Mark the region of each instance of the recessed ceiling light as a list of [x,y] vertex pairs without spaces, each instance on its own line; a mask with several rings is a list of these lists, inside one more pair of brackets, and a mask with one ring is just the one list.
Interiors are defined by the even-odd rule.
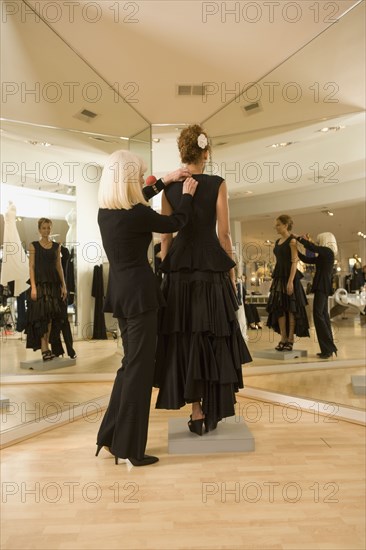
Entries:
[[321,129],[316,132],[319,132],[324,133],[331,132],[335,132],[345,128],[345,126],[334,126],[330,127],[324,127]]
[[275,148],[283,148],[291,145],[295,143],[293,142],[279,142],[281,143],[276,143],[268,146],[266,147]]
[[325,208],[321,210],[321,214],[322,213],[329,216],[333,216],[335,214],[332,211],[326,208]]
[[160,138],[152,138],[152,141],[156,143],[159,143],[160,142]]

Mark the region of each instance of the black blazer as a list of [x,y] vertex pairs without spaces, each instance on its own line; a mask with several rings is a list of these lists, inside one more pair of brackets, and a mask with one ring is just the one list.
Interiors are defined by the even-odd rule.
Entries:
[[[137,204],[129,210],[121,209],[117,210],[105,209],[99,209],[98,219],[103,245],[109,261],[110,266],[107,293],[104,306],[104,312],[112,312],[114,317],[127,317],[158,308],[164,301],[157,279],[148,262],[147,251],[152,238],[152,232],[165,233],[172,233],[178,231],[188,222],[192,205],[192,195],[184,194],[178,209],[171,216],[161,216],[149,207],[142,204]],[[145,192],[147,199],[150,195]]]
[[312,292],[320,291],[329,296],[333,294],[332,283],[332,277],[334,261],[334,252],[328,247],[318,246],[304,238],[298,237],[297,239],[306,249],[318,254],[318,256],[310,258],[300,253],[298,254],[301,260],[302,261],[307,264],[315,264],[316,270],[312,286]]

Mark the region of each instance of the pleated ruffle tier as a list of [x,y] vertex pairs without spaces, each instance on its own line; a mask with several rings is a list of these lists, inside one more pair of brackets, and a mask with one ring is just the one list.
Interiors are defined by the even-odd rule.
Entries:
[[162,289],[166,302],[166,307],[161,308],[159,320],[159,334],[156,357],[155,386],[160,388],[156,408],[167,409],[179,409],[187,403],[201,401],[208,428],[212,431],[221,419],[235,414],[236,392],[243,387],[242,364],[253,361],[243,339],[235,313],[238,308],[236,297],[227,273],[217,273],[196,271],[192,273],[186,272],[173,272],[164,278]]
[[54,319],[62,319],[63,315],[61,295],[60,282],[54,283],[45,282],[43,283],[37,283],[37,300],[32,300],[30,294],[30,288],[27,292],[27,322],[25,332],[27,335],[26,347],[35,350],[41,349],[41,339],[48,331],[48,325]]
[[299,337],[309,337],[309,324],[306,311],[307,299],[299,278],[295,277],[293,285],[294,291],[292,295],[288,295],[286,291],[288,277],[281,278],[279,277],[273,279],[267,306],[268,317],[267,326],[271,328],[280,335],[279,318],[285,315],[287,324],[287,332],[289,328],[288,313],[293,313],[295,321],[295,330],[294,334]]

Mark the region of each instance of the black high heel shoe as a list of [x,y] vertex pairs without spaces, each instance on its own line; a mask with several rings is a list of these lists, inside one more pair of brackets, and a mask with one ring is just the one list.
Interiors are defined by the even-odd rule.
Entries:
[[333,353],[337,356],[337,351],[333,351],[335,352],[323,353],[317,353],[317,356],[322,359],[327,359],[332,357]]
[[287,343],[285,342],[279,342],[279,343],[275,348],[275,350],[280,351],[282,351],[286,349],[286,347]]
[[[190,420],[188,421],[188,425],[189,429],[192,433],[196,433],[197,435],[202,436],[203,426],[205,422],[205,418],[198,419],[194,420],[192,419],[192,415],[190,415]],[[206,431],[207,433],[207,429],[206,427]]]
[[[151,455],[146,455],[146,453],[142,459],[140,459],[129,457],[128,459],[134,467],[135,466],[144,466],[149,465],[155,463],[159,461],[159,458]],[[118,465],[118,458],[119,457],[115,456],[115,464]]]
[[106,449],[105,450],[111,454],[112,454],[110,448],[106,446],[102,445],[97,445],[97,450],[95,456],[98,456],[99,453],[102,448]]
[[293,342],[286,342],[285,346],[284,347],[284,351],[292,351],[293,349]]
[[55,355],[49,350],[45,351],[43,351],[42,354],[43,361],[49,361],[55,358]]

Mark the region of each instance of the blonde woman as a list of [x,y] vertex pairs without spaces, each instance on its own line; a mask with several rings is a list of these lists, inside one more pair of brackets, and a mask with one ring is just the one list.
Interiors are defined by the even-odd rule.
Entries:
[[[157,280],[148,262],[147,251],[152,238],[152,232],[171,233],[183,227],[189,220],[192,199],[198,182],[187,176],[183,185],[183,195],[178,210],[169,216],[161,216],[150,208],[146,198],[152,191],[143,191],[145,165],[141,159],[127,151],[117,151],[109,157],[104,168],[100,184],[98,221],[104,248],[110,264],[108,286],[104,309],[118,319],[124,350],[124,356],[115,380],[109,405],[104,417],[97,438],[97,455],[103,445],[115,456],[116,465],[119,458],[129,459],[134,466],[143,466],[157,462],[159,458],[145,454],[154,366],[157,326],[157,310],[163,299]],[[165,185],[176,179],[186,178],[187,170],[177,170],[164,178]]]

